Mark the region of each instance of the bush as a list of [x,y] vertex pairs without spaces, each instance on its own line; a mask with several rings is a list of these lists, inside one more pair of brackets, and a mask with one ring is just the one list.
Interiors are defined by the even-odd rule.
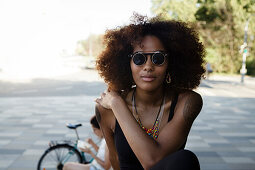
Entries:
[[255,76],[255,58],[254,58],[249,59],[248,57],[246,64],[247,71],[247,75]]

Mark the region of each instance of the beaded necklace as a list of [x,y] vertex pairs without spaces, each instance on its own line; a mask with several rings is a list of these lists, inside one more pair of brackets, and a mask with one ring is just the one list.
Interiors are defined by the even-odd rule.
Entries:
[[[135,99],[135,89],[133,92],[132,99],[132,103],[133,113],[135,112],[137,116],[137,118],[136,119],[141,128],[150,136],[155,140],[158,138],[159,132],[160,122],[162,121],[160,121],[163,115],[165,102],[165,95],[164,98],[162,100],[161,105],[158,112],[157,117],[154,123],[152,128],[150,129],[145,128],[142,124],[137,111]],[[161,108],[162,106],[162,110]]]

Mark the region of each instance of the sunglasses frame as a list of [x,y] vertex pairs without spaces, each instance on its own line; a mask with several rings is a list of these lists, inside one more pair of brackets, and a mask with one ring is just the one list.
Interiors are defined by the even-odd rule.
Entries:
[[[166,56],[168,55],[167,53],[163,51],[147,52],[148,53],[139,51],[137,52],[136,52],[132,54],[128,55],[128,57],[132,58],[132,61],[133,59],[133,57],[137,54],[142,54],[144,57],[145,58],[144,63],[143,63],[140,65],[138,65],[133,61],[133,63],[138,66],[141,66],[146,63],[148,58],[147,56],[149,55],[151,56],[150,58],[152,63],[157,66],[160,66],[164,64],[166,60]],[[158,53],[162,54],[164,57],[164,62],[161,64],[155,64],[153,61],[153,57],[155,54],[159,54]]]

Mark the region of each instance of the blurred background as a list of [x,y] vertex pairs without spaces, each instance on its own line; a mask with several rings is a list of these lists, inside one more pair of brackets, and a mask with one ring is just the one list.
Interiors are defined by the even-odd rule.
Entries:
[[151,1],[142,0],[137,2],[133,1],[123,1],[112,0],[108,1],[96,0],[76,0],[72,1],[68,0],[48,0],[44,1],[38,0],[27,0],[23,1],[13,0],[0,0],[0,19],[1,23],[0,34],[0,71],[0,79],[15,81],[29,79],[36,77],[45,77],[64,74],[76,71],[81,68],[90,67],[93,63],[93,59],[102,49],[102,35],[106,29],[112,28],[129,22],[129,18],[132,14],[134,10],[142,14],[150,14]]
[[187,22],[199,32],[200,41],[206,46],[206,66],[207,72],[199,87],[196,91],[202,95],[204,103],[203,109],[192,127],[187,144],[187,148],[195,152],[200,160],[202,170],[255,170],[255,68],[255,0],[115,0],[0,0],[0,126],[0,170],[31,170],[36,168],[39,159],[47,148],[50,140],[58,140],[75,139],[75,132],[65,127],[65,123],[80,123],[84,125],[78,129],[81,139],[85,139],[89,137],[96,139],[92,132],[89,121],[94,112],[94,100],[106,87],[103,81],[98,75],[95,69],[95,58],[104,49],[103,40],[103,35],[106,30],[122,25],[129,24],[130,18],[134,12],[152,17],[161,14],[164,18],[179,20]]
[[[137,12],[149,16],[154,16],[161,13],[165,18],[181,20],[188,22],[199,31],[201,40],[206,46],[206,59],[215,73],[240,74],[241,67],[243,66],[243,72],[255,76],[255,61],[254,56],[255,52],[254,47],[255,5],[253,0],[247,0],[243,1],[233,0],[229,1],[223,0],[192,0],[188,1],[182,0],[146,0],[134,1],[112,0],[104,1],[96,0],[92,1],[86,0],[76,0],[72,1],[68,0],[40,1],[27,0],[23,1],[11,0],[0,0],[0,18],[1,22],[0,35],[0,78],[3,80],[10,80],[14,81],[36,77],[44,77],[65,74],[68,72],[78,71],[76,69],[93,67],[94,59],[103,49],[102,39],[104,31],[121,25],[128,24],[133,12]],[[245,59],[243,57],[243,53],[246,53]],[[244,60],[245,60],[245,68],[243,65]]]

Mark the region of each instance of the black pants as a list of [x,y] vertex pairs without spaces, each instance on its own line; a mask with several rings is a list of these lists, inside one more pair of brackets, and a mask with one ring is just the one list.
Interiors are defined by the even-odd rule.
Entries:
[[200,170],[200,167],[198,159],[196,155],[192,152],[188,150],[181,150],[169,155],[160,161],[154,166],[150,169],[153,170]]

